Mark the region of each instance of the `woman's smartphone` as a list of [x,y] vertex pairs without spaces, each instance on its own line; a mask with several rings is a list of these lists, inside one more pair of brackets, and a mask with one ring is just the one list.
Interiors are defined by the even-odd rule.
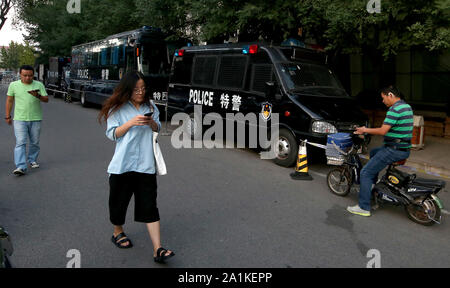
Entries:
[[149,113],[144,114],[144,116],[149,117],[151,117],[153,114],[153,112],[149,112]]

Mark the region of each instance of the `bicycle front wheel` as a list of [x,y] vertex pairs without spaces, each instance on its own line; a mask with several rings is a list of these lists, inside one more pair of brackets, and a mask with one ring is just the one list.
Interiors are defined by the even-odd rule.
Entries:
[[333,168],[328,174],[327,177],[327,184],[332,193],[342,197],[348,195],[352,184],[350,174],[349,174],[347,169],[343,167]]

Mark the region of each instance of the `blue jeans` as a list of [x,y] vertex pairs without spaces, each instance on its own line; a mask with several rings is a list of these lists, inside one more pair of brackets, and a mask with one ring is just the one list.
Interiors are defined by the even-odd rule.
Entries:
[[14,131],[16,139],[16,145],[14,151],[14,158],[16,167],[26,171],[27,169],[26,145],[29,139],[30,141],[28,155],[28,163],[36,162],[40,151],[39,142],[41,126],[41,121],[14,121]]
[[404,151],[396,150],[392,148],[382,146],[371,150],[370,155],[370,160],[364,167],[361,171],[361,180],[359,196],[359,208],[369,211],[371,210],[371,199],[372,185],[375,184],[378,178],[378,173],[392,163],[408,158],[410,154],[410,151]]

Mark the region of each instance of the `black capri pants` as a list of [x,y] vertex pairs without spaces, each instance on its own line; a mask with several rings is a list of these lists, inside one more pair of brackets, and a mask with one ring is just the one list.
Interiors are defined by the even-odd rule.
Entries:
[[109,178],[110,190],[109,204],[110,220],[113,225],[120,226],[124,225],[128,206],[132,196],[134,193],[135,201],[135,221],[137,222],[150,223],[159,221],[160,219],[156,201],[157,195],[157,189],[156,174],[147,174],[135,172],[129,172],[121,174],[111,174]]

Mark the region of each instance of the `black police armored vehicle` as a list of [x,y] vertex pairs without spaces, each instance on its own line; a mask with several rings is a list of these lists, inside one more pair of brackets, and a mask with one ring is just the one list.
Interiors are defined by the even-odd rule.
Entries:
[[[279,130],[278,151],[274,162],[283,166],[291,166],[296,162],[300,140],[307,139],[311,142],[325,144],[328,134],[351,131],[355,125],[361,126],[368,125],[368,118],[358,107],[354,100],[348,95],[333,72],[326,65],[327,55],[317,50],[288,46],[274,46],[262,43],[238,43],[185,47],[176,51],[174,58],[169,86],[169,113],[183,112],[192,116],[195,105],[202,105],[204,113],[212,112],[221,114],[228,113],[262,113],[279,113]],[[267,87],[271,87],[272,92],[267,93]]]
[[155,99],[160,98],[166,93],[172,58],[175,49],[185,44],[179,44],[166,41],[167,36],[161,29],[148,26],[142,28],[109,36],[104,39],[72,47],[71,79],[69,91],[73,100],[80,100],[82,105],[86,106],[92,103],[101,104],[110,96],[124,74],[131,70],[138,70],[144,74],[148,89],[147,93],[151,93]]

